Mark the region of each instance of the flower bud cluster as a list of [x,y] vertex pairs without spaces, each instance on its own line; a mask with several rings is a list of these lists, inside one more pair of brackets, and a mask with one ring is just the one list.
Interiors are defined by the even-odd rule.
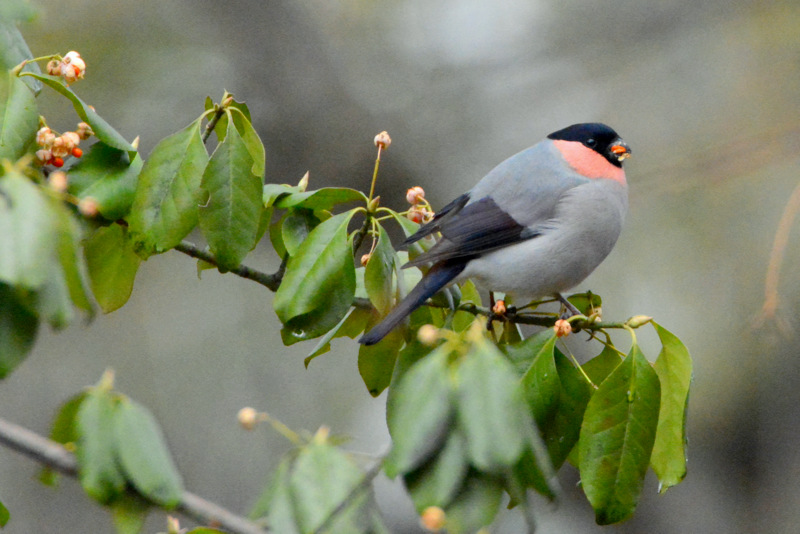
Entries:
[[41,127],[37,132],[36,137],[36,142],[40,149],[36,153],[36,157],[42,164],[60,167],[64,166],[64,158],[70,155],[79,158],[83,155],[83,151],[78,146],[81,140],[84,140],[93,134],[91,127],[85,122],[79,123],[76,131],[71,131],[58,135],[46,126]]
[[407,190],[406,199],[412,207],[408,211],[406,216],[410,220],[417,223],[429,222],[433,217],[434,213],[430,210],[430,206],[425,197],[425,190],[419,186],[415,186]]
[[85,61],[81,57],[79,53],[75,51],[69,51],[61,60],[53,59],[48,62],[46,69],[48,74],[55,76],[61,76],[68,84],[84,78],[86,69]]

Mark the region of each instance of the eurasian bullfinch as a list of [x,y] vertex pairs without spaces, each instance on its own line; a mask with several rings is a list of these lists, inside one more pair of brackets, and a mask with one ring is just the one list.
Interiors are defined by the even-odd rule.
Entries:
[[402,244],[407,246],[437,231],[441,236],[434,246],[405,265],[409,267],[430,264],[430,268],[423,278],[386,317],[358,341],[369,346],[378,342],[426,300],[451,282],[472,279],[480,288],[512,294],[518,303],[553,296],[567,303],[560,293],[582,282],[609,254],[620,234],[627,210],[627,185],[622,163],[632,151],[614,130],[601,123],[574,124],[551,134],[541,142],[507,159],[487,174],[475,187],[446,206]]

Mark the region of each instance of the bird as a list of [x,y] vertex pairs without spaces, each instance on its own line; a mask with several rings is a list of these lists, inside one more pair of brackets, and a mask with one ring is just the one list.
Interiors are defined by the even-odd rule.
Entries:
[[628,208],[627,182],[622,162],[632,154],[629,145],[610,127],[601,123],[578,123],[554,132],[538,143],[506,159],[480,180],[474,187],[445,206],[401,245],[401,249],[435,233],[441,234],[438,241],[428,250],[405,264],[404,268],[431,265],[420,282],[375,326],[358,340],[362,345],[372,345],[380,341],[412,312],[449,284],[470,279],[480,288],[513,296],[518,302],[550,297],[558,298],[572,314],[577,313],[561,293],[581,283],[610,253],[620,235]]

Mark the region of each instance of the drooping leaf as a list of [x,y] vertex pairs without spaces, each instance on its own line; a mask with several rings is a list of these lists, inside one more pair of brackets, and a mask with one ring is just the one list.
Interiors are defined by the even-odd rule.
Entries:
[[51,264],[42,258],[53,258],[58,239],[57,225],[50,204],[45,196],[27,177],[12,171],[0,177],[0,281],[13,286],[21,286],[35,290],[42,286],[51,274]]
[[76,450],[79,469],[79,479],[86,493],[99,502],[106,504],[120,496],[126,486],[126,479],[117,463],[116,452],[117,448],[114,429],[116,418],[117,400],[108,389],[97,387],[90,391],[79,407],[77,417],[78,440]]
[[123,306],[131,295],[135,277],[141,262],[140,258],[133,252],[130,241],[127,237],[127,228],[115,224],[110,226],[97,228],[85,243],[84,252],[87,264],[91,286],[95,298],[103,311],[109,313]]
[[[461,297],[459,305],[470,303],[481,307],[481,298],[477,289],[471,280],[467,280],[461,287]],[[473,314],[463,311],[456,311],[453,316],[452,325],[454,331],[459,332],[466,330],[471,325],[474,318]]]
[[[293,467],[291,478],[291,491],[299,525],[302,532],[315,532],[326,523],[331,532],[360,532],[353,525],[357,524],[366,495],[354,497],[350,494],[361,481],[363,475],[361,471],[345,453],[328,443],[318,443],[314,441],[300,451]],[[349,503],[332,518],[328,519],[345,499],[350,499]]]
[[311,232],[320,222],[312,211],[304,209],[295,209],[290,211],[282,218],[281,225],[281,240],[286,252],[291,256],[295,255],[305,240]]
[[469,462],[467,457],[465,440],[462,434],[453,431],[448,437],[442,449],[429,461],[404,476],[404,481],[417,512],[421,514],[427,507],[436,506],[443,508],[449,505],[463,484],[469,468]]
[[522,345],[528,345],[537,350],[533,358],[532,364],[521,380],[521,384],[532,415],[539,429],[543,429],[550,425],[560,401],[561,389],[561,384],[556,367],[554,352],[556,337],[554,330],[549,328],[524,341]]
[[259,178],[260,184],[265,174],[265,148],[258,134],[252,125],[250,117],[249,111],[244,103],[235,103],[231,107],[237,111],[232,113],[233,121],[240,135],[244,145],[250,154],[252,161],[251,173]]
[[499,472],[515,464],[522,453],[526,442],[526,428],[531,424],[521,387],[512,367],[496,347],[484,337],[482,322],[476,321],[468,334],[471,346],[468,352],[460,362],[457,372],[458,390],[458,422],[467,439],[467,448],[472,465],[485,472]]
[[[376,398],[391,382],[394,368],[398,353],[403,346],[405,341],[402,332],[398,329],[394,329],[375,345],[360,345],[358,353],[358,367],[360,375],[371,395]],[[379,315],[374,317],[367,325],[367,330],[380,320]]]
[[[16,26],[18,22],[30,21],[36,15],[36,9],[23,0],[14,0],[0,3],[0,72],[8,71],[19,65],[25,60],[33,59],[33,56],[24,38]],[[32,78],[25,79],[32,92],[37,95],[41,90],[42,86],[41,82]],[[23,71],[42,73],[38,63],[30,62],[23,67]]]
[[356,210],[352,210],[333,217],[322,223],[311,232],[294,255],[287,262],[285,275],[273,301],[273,305],[279,318],[289,332],[298,339],[306,339],[323,334],[338,324],[351,306],[355,290],[355,269],[350,241],[348,237],[348,225]]
[[381,316],[385,316],[391,308],[393,301],[393,274],[396,262],[396,255],[388,234],[383,227],[379,225],[379,233],[375,247],[365,268],[364,281],[368,297]]
[[248,148],[239,134],[233,122],[229,121],[225,141],[218,144],[205,169],[200,186],[208,195],[207,203],[199,208],[199,223],[222,272],[238,267],[244,258],[254,247],[264,208],[261,200],[262,182],[261,176],[253,173],[253,158]]
[[443,444],[450,430],[450,422],[454,412],[452,387],[448,373],[447,360],[450,350],[446,346],[442,346],[415,363],[402,375],[388,400],[387,407],[387,423],[393,442],[393,446],[384,463],[384,472],[390,477],[413,470],[429,459],[434,452]]
[[34,95],[30,88],[18,77],[8,73],[3,74],[0,70],[0,160],[5,159],[16,161],[23,155],[34,140],[38,126],[38,113]]
[[155,418],[145,407],[130,399],[123,399],[119,404],[114,423],[115,442],[119,463],[127,478],[138,491],[145,497],[156,503],[169,508],[176,506],[181,501],[183,490],[183,483],[166,445],[163,434]]
[[660,482],[659,491],[663,492],[682,481],[686,474],[686,418],[690,385],[692,377],[692,362],[688,350],[678,337],[655,322],[652,322],[662,344],[662,349],[654,365],[661,384],[661,405],[657,430],[651,460],[651,464]]
[[353,339],[365,330],[367,323],[371,316],[371,311],[363,308],[358,308],[352,307],[336,326],[325,334],[304,361],[306,368],[313,359],[329,351],[330,349],[330,341],[335,338],[344,337],[349,337]]
[[595,385],[599,385],[620,365],[623,360],[615,349],[606,345],[600,354],[583,364],[583,369]]
[[295,516],[294,505],[291,493],[291,471],[296,455],[295,451],[284,457],[273,474],[269,484],[264,490],[249,514],[250,518],[254,520],[265,518],[273,531],[289,534],[299,534],[300,530]]
[[446,509],[446,528],[448,533],[456,534],[477,532],[481,527],[489,526],[494,519],[499,509],[503,494],[503,481],[499,477],[471,471],[468,475],[465,483],[453,501]]
[[113,501],[110,506],[113,520],[115,526],[116,534],[139,534],[142,532],[149,509],[151,505],[144,499],[140,496],[132,492],[125,492],[118,498]]
[[83,256],[80,252],[82,236],[82,229],[73,214],[60,202],[50,198],[50,206],[56,220],[57,242],[56,255],[57,263],[54,263],[54,268],[60,268],[63,273],[63,278],[72,304],[86,312],[92,317],[94,313],[94,309],[88,297],[88,277],[86,265]]
[[4,378],[22,362],[32,348],[35,341],[39,325],[39,318],[19,298],[14,288],[0,281],[0,379]]
[[581,480],[583,489],[595,512],[597,524],[609,524],[623,521],[633,514],[642,489],[645,473],[649,464],[658,421],[660,398],[660,388],[658,376],[641,352],[638,345],[634,345],[626,358],[601,384],[590,400],[586,409],[579,439]]
[[0,528],[6,526],[6,525],[10,519],[10,512],[2,502],[0,502]]
[[137,153],[132,161],[126,151],[111,147],[101,142],[97,142],[86,151],[78,163],[69,169],[69,192],[81,199],[89,197],[96,201],[100,213],[105,219],[114,221],[125,217],[130,210],[136,190],[138,177],[143,165],[142,159]]
[[585,411],[593,390],[580,371],[560,351],[555,350],[555,361],[561,387],[557,409],[550,423],[540,428],[550,456],[553,467],[558,470],[578,442],[582,422]]
[[209,159],[200,135],[200,121],[196,120],[186,128],[161,140],[152,151],[140,174],[134,201],[128,216],[129,232],[137,253],[144,259],[173,248],[198,224],[198,207],[204,194],[200,186],[203,171]]
[[76,112],[82,120],[90,125],[94,134],[99,140],[112,147],[128,152],[132,159],[135,155],[136,149],[118,132],[90,106],[81,100],[70,88],[66,86],[62,78],[48,75],[29,72],[23,72],[20,76],[30,76],[42,82],[67,98],[71,101]]

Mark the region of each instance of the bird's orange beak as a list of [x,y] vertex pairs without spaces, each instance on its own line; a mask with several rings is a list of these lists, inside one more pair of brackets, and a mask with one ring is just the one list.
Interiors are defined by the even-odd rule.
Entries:
[[617,157],[620,162],[631,156],[631,151],[629,147],[624,142],[620,142],[611,146],[610,151]]

